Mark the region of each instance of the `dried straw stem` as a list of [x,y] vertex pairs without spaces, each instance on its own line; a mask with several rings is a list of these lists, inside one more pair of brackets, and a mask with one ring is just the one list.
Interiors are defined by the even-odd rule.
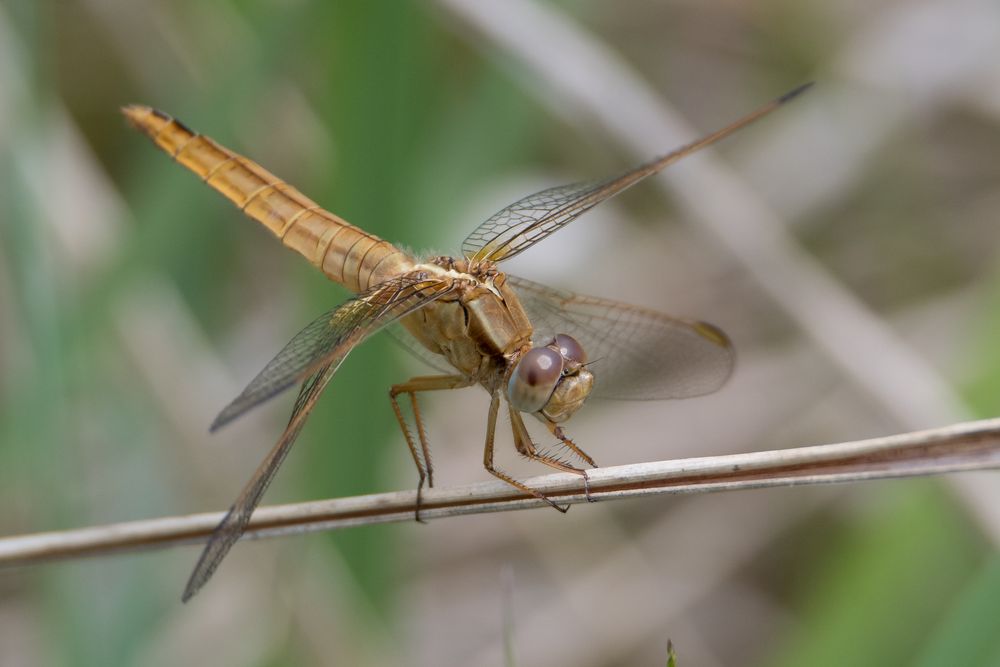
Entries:
[[[595,469],[588,474],[592,501],[651,495],[693,493],[870,480],[1000,468],[1000,418],[866,440],[791,449],[654,462]],[[222,518],[222,513],[203,513],[4,538],[0,539],[0,565],[26,564],[46,560],[106,554],[203,542]],[[258,508],[245,535],[249,538],[268,537],[414,519],[415,490]],[[425,491],[421,514],[424,519],[542,507],[541,501],[517,493],[501,481]],[[526,483],[563,504],[587,502],[581,477],[560,473],[528,479]]]

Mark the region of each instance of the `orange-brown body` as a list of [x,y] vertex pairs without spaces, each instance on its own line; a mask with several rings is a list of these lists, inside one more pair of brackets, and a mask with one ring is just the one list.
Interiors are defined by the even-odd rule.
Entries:
[[233,152],[206,136],[194,132],[178,121],[150,107],[129,106],[124,111],[129,121],[152,139],[155,144],[230,200],[248,216],[264,225],[287,246],[298,252],[330,278],[354,292],[360,292],[391,277],[409,272],[415,263],[412,257],[385,241],[352,225],[322,208],[295,188],[275,176],[255,162]]
[[[193,131],[164,113],[140,105],[122,109],[129,121],[181,165],[187,167],[336,282],[359,295],[303,328],[216,419],[214,429],[295,383],[302,383],[288,425],[214,532],[193,571],[182,598],[187,600],[207,581],[240,535],[320,395],[350,351],[368,336],[390,322],[400,322],[424,349],[447,360],[454,370],[447,375],[415,377],[390,389],[389,398],[419,474],[414,515],[419,521],[423,484],[433,485],[433,468],[416,394],[481,384],[490,395],[483,463],[487,471],[520,491],[565,512],[553,499],[499,469],[494,462],[495,431],[502,400],[506,402],[515,448],[524,457],[582,477],[589,498],[586,466],[596,467],[594,460],[565,435],[560,425],[579,409],[595,388],[595,376],[587,367],[595,352],[603,361],[605,395],[620,398],[683,398],[715,391],[730,376],[734,358],[731,343],[719,329],[698,320],[686,320],[612,301],[554,290],[500,272],[496,265],[538,243],[594,206],[691,153],[712,144],[781,106],[807,88],[803,85],[725,127],[612,178],[546,189],[518,200],[481,223],[462,243],[463,258],[437,257],[422,261],[332,214],[254,162]],[[531,414],[544,424],[574,461],[537,449],[521,415]],[[415,438],[400,403],[400,396],[410,397]],[[546,340],[534,343],[529,311]]]
[[301,254],[329,278],[356,293],[400,275],[421,273],[459,282],[459,290],[401,320],[404,327],[431,352],[444,356],[461,374],[494,392],[515,359],[531,345],[532,326],[516,295],[506,284],[505,276],[488,260],[474,264],[442,256],[422,263],[408,253],[334,215],[250,159],[229,150],[208,137],[194,132],[178,121],[150,107],[130,106],[124,110],[129,121],[152,139],[155,144],[239,207],[245,214],[264,225],[288,247]]

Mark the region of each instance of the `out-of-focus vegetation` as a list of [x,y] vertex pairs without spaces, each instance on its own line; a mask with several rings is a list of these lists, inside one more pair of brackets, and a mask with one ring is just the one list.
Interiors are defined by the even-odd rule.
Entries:
[[[257,160],[342,217],[406,247],[451,251],[474,224],[508,201],[551,184],[612,173],[631,161],[584,116],[569,125],[552,114],[554,99],[512,55],[469,26],[449,2],[0,2],[0,534],[7,535],[222,508],[230,502],[283,425],[288,398],[210,438],[210,419],[299,327],[346,295],[124,125],[116,109],[126,103],[151,104]],[[661,665],[668,634],[690,665],[1000,664],[997,517],[972,508],[958,478],[579,507],[569,514],[529,512],[238,545],[209,586],[188,606],[179,605],[180,589],[197,553],[189,549],[0,571],[0,664],[500,664],[505,640],[524,665]],[[809,77],[819,80],[814,95],[837,101],[818,116],[789,108],[720,147],[736,172],[784,216],[795,238],[942,377],[979,417],[1000,413],[1000,223],[1000,110],[996,96],[1000,8],[970,0],[954,3],[657,3],[538,3],[610,48],[703,131],[713,129]],[[666,201],[638,188],[527,253],[518,270],[565,286],[711,320],[733,334],[742,362],[730,387],[714,397],[662,405],[596,404],[570,426],[575,440],[605,463],[831,442],[907,430],[834,367],[724,252]],[[330,386],[265,503],[409,488],[417,480],[386,399],[388,385],[424,371],[381,336],[356,351]],[[485,396],[472,388],[426,401],[440,484],[480,480]],[[498,573],[507,565],[515,572],[509,610]],[[505,639],[500,620],[510,611],[514,635]],[[555,39],[526,23],[524,34]],[[520,475],[543,472],[511,462]]]

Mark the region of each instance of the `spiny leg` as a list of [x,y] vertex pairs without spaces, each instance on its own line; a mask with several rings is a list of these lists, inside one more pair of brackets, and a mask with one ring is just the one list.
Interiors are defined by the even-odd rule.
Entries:
[[421,450],[427,473],[427,484],[429,488],[433,488],[434,484],[433,477],[433,463],[431,458],[427,435],[420,412],[419,405],[415,392],[409,392],[410,402]]
[[[423,524],[419,514],[422,498],[422,491],[425,481],[433,488],[433,469],[430,456],[428,441],[416,397],[417,392],[460,388],[470,386],[474,381],[460,375],[444,375],[442,376],[421,376],[412,378],[405,383],[393,385],[390,390],[390,399],[394,412],[418,471],[419,477],[415,510],[415,519]],[[418,450],[402,411],[397,397],[401,394],[407,394],[410,398],[420,449]]]
[[419,478],[415,510],[415,520],[424,524],[424,521],[420,518],[419,511],[422,499],[422,490],[428,473],[414,443],[407,423],[403,415],[396,396],[390,393],[390,399],[392,407],[418,471]]
[[530,460],[540,462],[559,470],[583,475],[584,470],[548,454],[538,452],[527,430],[519,411],[509,407],[509,411],[515,446],[518,452]]
[[562,428],[557,424],[545,418],[543,421],[552,434],[580,458],[594,468],[599,467],[595,462],[592,457],[581,449],[570,439],[565,434]]
[[518,481],[506,473],[496,468],[494,464],[494,450],[495,430],[500,400],[500,394],[496,392],[492,394],[488,417],[486,441],[484,451],[484,467],[488,472],[518,489],[547,503],[564,514],[568,508],[560,506],[540,492]]
[[[520,412],[510,407],[510,417],[514,433],[515,445],[519,453],[531,460],[537,461],[563,471],[578,474],[583,477],[585,494],[588,502],[595,502],[591,495],[589,479],[586,470],[572,465],[549,455],[538,452],[525,426]],[[561,428],[553,422],[546,419],[545,422],[551,432],[565,445],[582,459],[592,466],[597,467],[592,458],[580,449],[566,437]]]

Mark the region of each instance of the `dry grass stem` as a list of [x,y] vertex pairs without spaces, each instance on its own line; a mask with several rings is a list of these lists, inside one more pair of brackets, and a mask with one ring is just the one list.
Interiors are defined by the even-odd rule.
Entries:
[[[881,479],[1000,468],[1000,418],[859,441],[801,448],[653,462],[596,469],[589,473],[591,497],[594,501],[664,494],[699,493]],[[26,564],[40,561],[164,547],[204,541],[222,518],[222,513],[204,513],[13,537],[0,539],[0,565]],[[415,491],[404,491],[259,508],[245,534],[251,538],[279,536],[371,524],[413,520]],[[426,519],[543,507],[540,501],[518,494],[502,482],[486,482],[472,485],[426,491],[420,515]],[[581,477],[562,473],[527,479],[528,484],[562,503],[573,504],[587,502]]]

